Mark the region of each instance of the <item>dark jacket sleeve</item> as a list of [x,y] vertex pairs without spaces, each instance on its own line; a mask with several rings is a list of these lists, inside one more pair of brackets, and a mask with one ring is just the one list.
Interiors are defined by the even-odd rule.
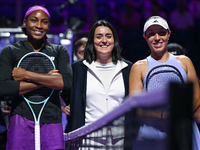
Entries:
[[[83,60],[78,60],[72,64],[73,74],[73,81],[71,91],[67,93],[66,91],[62,94],[65,95],[65,99],[68,95],[70,93],[70,120],[68,120],[69,125],[70,129],[68,129],[68,131],[72,131],[84,125],[85,125],[85,116],[86,90],[86,85],[87,71],[87,67],[83,64]],[[67,99],[68,101],[68,98]]]
[[132,67],[133,63],[127,60],[124,60],[124,62],[125,62],[129,65],[127,67],[122,70],[123,77],[124,81],[125,89],[125,97],[129,95],[129,77],[130,71]]
[[63,46],[62,45],[58,45],[58,53],[57,57],[58,63],[57,70],[58,68],[59,72],[62,76],[64,85],[63,90],[69,90],[71,88],[72,82],[72,70],[70,62],[70,58],[68,50]]
[[70,91],[72,90],[69,89],[67,90],[62,90],[60,95],[61,97],[64,101],[66,105],[69,105],[70,103]]
[[[72,68],[73,73],[72,71],[73,76],[72,80],[72,84],[71,88],[65,89],[62,90],[60,95],[65,102],[67,106],[68,105],[70,104],[70,100],[71,102],[73,97],[74,88],[76,88],[77,84],[77,79],[76,81],[77,77],[79,79],[78,75],[79,76],[81,76],[82,72],[81,74],[77,73],[78,70],[82,68],[79,66],[83,66],[79,64],[81,63],[82,65],[82,61],[80,62],[81,61],[76,61],[78,62],[74,62],[72,65],[73,70]],[[81,82],[83,82],[82,80]],[[77,90],[76,92],[78,92]]]
[[[6,46],[8,47],[3,48],[0,54],[0,96],[15,96],[19,95],[19,91],[20,81],[17,81],[13,80],[12,75],[12,71],[15,66],[15,55],[13,53],[15,49],[14,49],[10,46]],[[17,53],[17,50],[14,52]]]

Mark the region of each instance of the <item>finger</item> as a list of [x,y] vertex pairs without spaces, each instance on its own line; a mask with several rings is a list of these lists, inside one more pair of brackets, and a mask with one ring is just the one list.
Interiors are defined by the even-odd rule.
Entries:
[[58,69],[54,69],[53,68],[52,73],[58,73],[60,71]]
[[70,115],[70,112],[66,112],[67,115]]

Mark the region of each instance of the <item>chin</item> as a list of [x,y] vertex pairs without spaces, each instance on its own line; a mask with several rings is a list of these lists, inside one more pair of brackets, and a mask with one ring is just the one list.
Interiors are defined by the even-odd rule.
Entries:
[[33,38],[38,41],[44,40],[44,38]]

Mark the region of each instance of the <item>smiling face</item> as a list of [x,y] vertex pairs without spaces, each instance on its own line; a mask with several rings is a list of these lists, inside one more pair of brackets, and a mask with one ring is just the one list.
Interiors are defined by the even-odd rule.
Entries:
[[114,39],[113,34],[110,28],[109,28],[105,26],[98,26],[95,31],[94,36],[94,48],[95,46],[97,60],[95,61],[102,63],[107,63],[112,62],[112,52],[114,48]]
[[171,31],[169,31],[158,25],[153,25],[148,28],[144,37],[148,44],[151,50],[151,54],[152,53],[164,52],[167,51],[166,47],[168,43],[169,38],[171,33]]
[[26,20],[24,19],[23,24],[24,28],[25,26],[26,28],[28,39],[29,41],[34,40],[43,40],[45,36],[49,30],[50,25],[48,15],[44,12],[40,10],[35,10],[37,11],[34,11],[28,16]]

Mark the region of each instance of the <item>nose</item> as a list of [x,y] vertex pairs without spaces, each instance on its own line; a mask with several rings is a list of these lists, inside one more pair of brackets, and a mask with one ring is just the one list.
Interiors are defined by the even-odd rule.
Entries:
[[102,40],[103,43],[106,43],[107,42],[107,38],[105,37],[103,37]]
[[36,27],[41,28],[42,26],[42,22],[41,21],[37,21],[36,26]]
[[158,33],[155,34],[155,39],[158,40],[160,39],[160,37]]

